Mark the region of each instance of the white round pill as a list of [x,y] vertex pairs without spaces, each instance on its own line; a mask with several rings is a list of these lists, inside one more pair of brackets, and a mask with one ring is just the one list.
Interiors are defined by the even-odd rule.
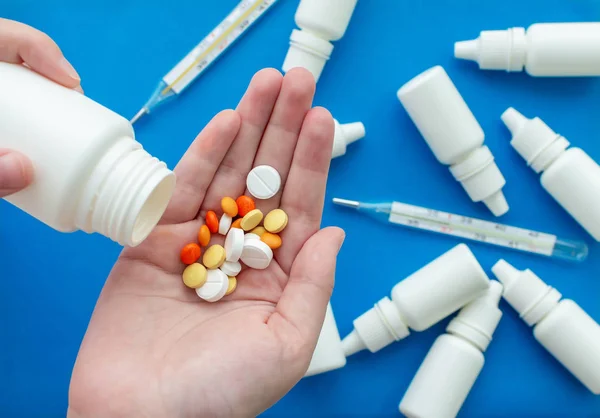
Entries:
[[279,190],[281,186],[281,177],[275,168],[267,165],[261,165],[251,170],[247,177],[246,185],[250,193],[257,199],[268,199],[274,196]]
[[273,256],[273,252],[269,246],[260,240],[251,239],[245,242],[241,257],[241,261],[249,267],[257,270],[265,269],[269,266]]
[[232,219],[229,215],[225,214],[223,214],[220,220],[218,232],[222,235],[226,235],[228,232],[230,228],[232,223]]
[[226,260],[230,262],[236,262],[239,260],[242,253],[245,240],[244,239],[244,230],[236,228],[231,228],[227,234],[224,245],[226,257]]
[[250,233],[248,233],[244,235],[244,242],[248,241],[249,240],[260,240],[260,236],[256,234]]
[[207,280],[204,285],[196,290],[197,295],[202,299],[208,302],[215,302],[224,297],[229,285],[229,280],[227,275],[222,270],[217,269],[207,271]]
[[240,263],[236,261],[237,262],[232,262],[226,261],[220,268],[220,270],[228,276],[232,277],[236,277],[241,271],[242,267]]

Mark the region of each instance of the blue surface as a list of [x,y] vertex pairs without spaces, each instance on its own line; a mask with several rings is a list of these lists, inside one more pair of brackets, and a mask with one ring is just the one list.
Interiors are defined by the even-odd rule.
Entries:
[[[410,1],[390,0],[360,0],[346,36],[338,43],[319,83],[315,104],[327,106],[341,122],[364,121],[369,135],[332,164],[327,196],[366,200],[397,200],[488,219],[492,217],[485,207],[471,203],[459,185],[434,158],[395,97],[396,90],[416,74],[438,63],[444,66],[483,127],[487,142],[507,180],[505,191],[511,207],[503,222],[589,242],[591,259],[577,266],[475,244],[471,247],[487,271],[500,256],[522,269],[529,267],[600,321],[600,247],[543,191],[536,176],[509,145],[509,134],[498,117],[510,105],[529,116],[537,115],[600,162],[600,79],[535,79],[523,74],[479,71],[474,64],[452,59],[453,41],[475,38],[480,30],[525,26],[538,22],[599,20],[600,4],[597,0]],[[70,372],[95,302],[120,248],[99,236],[59,234],[0,201],[0,416],[63,416],[66,408]],[[81,75],[86,95],[130,118],[146,100],[159,78],[236,5],[237,0],[203,1],[106,0],[101,2],[1,0],[0,15],[30,24],[52,35]],[[600,417],[600,397],[593,396],[532,339],[531,331],[503,301],[504,317],[486,356],[487,363],[460,414],[464,417],[516,416]],[[220,109],[235,107],[254,72],[266,66],[280,67],[286,52],[297,1],[283,0],[183,96],[136,126],[138,137],[150,152],[173,166],[205,123]],[[352,320],[389,292],[395,283],[456,244],[457,240],[379,224],[326,203],[324,223],[344,227],[348,235],[339,260],[336,287],[332,302],[341,335],[352,330]],[[433,340],[444,330],[445,322],[374,354],[364,352],[351,357],[345,369],[304,380],[264,416],[398,416],[397,405]]]

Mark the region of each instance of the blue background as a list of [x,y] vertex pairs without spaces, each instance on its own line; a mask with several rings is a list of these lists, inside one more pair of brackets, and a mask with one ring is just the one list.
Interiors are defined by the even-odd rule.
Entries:
[[[519,268],[530,268],[579,304],[596,320],[600,320],[600,247],[544,192],[537,177],[509,145],[510,136],[498,117],[510,105],[528,116],[540,116],[553,128],[600,162],[600,79],[535,79],[523,73],[482,72],[472,63],[453,60],[453,41],[475,38],[481,30],[525,26],[538,22],[588,21],[600,18],[600,3],[596,0],[411,1],[397,0],[360,0],[345,38],[339,41],[319,83],[315,104],[326,106],[340,122],[364,121],[368,136],[332,163],[323,224],[342,226],[348,234],[341,254],[332,304],[342,337],[352,330],[352,320],[389,292],[395,283],[458,243],[453,239],[381,224],[329,204],[332,197],[377,201],[396,200],[491,220],[492,216],[483,205],[473,204],[444,166],[438,164],[397,100],[396,89],[418,73],[436,64],[444,65],[487,134],[486,140],[508,182],[504,190],[512,209],[501,221],[590,243],[591,259],[577,266],[476,244],[469,245],[487,271],[502,256]],[[5,203],[0,201],[0,416],[62,416],[66,409],[70,374],[93,307],[120,248],[103,237],[55,232]],[[87,95],[128,118],[135,114],[161,77],[237,4],[236,0],[119,1],[85,2],[77,0],[0,0],[0,16],[22,21],[45,31],[56,40],[80,74]],[[487,363],[460,413],[465,417],[516,416],[600,416],[600,398],[592,395],[533,340],[530,330],[504,301],[501,307],[505,314],[487,354]],[[174,166],[198,131],[221,109],[235,107],[254,72],[264,67],[280,67],[288,47],[288,41],[298,0],[281,0],[239,43],[177,100],[136,125],[137,136],[150,152]],[[436,336],[443,332],[447,320],[425,332],[418,333],[375,354],[363,352],[350,358],[346,368],[302,381],[265,416],[398,416],[397,404]]]

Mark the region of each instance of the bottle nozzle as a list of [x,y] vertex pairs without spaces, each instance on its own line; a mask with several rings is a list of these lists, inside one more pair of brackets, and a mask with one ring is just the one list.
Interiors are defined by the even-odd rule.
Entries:
[[501,189],[487,198],[482,201],[489,209],[494,215],[498,217],[503,215],[509,211],[509,206],[505,197]]
[[479,51],[478,44],[478,40],[468,40],[466,41],[462,41],[454,43],[454,54],[455,58],[474,61],[478,61],[478,55]]
[[348,145],[363,138],[366,134],[366,132],[364,124],[360,122],[356,122],[354,123],[349,123],[341,125],[342,131],[343,131],[345,140],[347,145]]
[[514,136],[528,120],[528,119],[515,109],[513,107],[509,107],[501,116],[503,122]]
[[517,280],[521,272],[503,259],[501,259],[492,267],[492,271],[500,283],[506,288],[510,286],[515,280]]
[[490,280],[490,285],[486,293],[487,298],[491,301],[496,305],[498,305],[502,296],[503,288],[502,284],[498,281],[494,280]]
[[354,354],[367,348],[363,341],[359,336],[355,329],[342,340],[342,346],[345,356],[348,357]]

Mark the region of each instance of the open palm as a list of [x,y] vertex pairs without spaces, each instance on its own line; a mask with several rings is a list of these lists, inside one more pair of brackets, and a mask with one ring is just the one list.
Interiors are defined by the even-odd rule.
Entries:
[[[177,189],[161,223],[143,244],[136,248],[125,249],[110,275],[99,299],[80,350],[71,380],[69,414],[73,416],[255,416],[281,398],[305,373],[315,346],[333,285],[336,257],[345,235],[336,227],[319,231],[334,131],[332,116],[322,108],[311,109],[315,86],[311,73],[296,68],[283,77],[276,70],[268,69],[256,74],[236,110],[223,111],[215,117],[196,139],[175,169],[178,180]],[[239,275],[237,292],[213,304],[202,301],[180,281],[183,267],[177,255],[184,244],[194,241],[206,210],[218,208],[221,197],[244,195],[246,175],[252,167],[262,164],[272,165],[280,172],[284,186],[276,196],[256,204],[264,212],[280,206],[289,214],[289,224],[282,234],[283,244],[268,269],[262,271],[246,269]]]

